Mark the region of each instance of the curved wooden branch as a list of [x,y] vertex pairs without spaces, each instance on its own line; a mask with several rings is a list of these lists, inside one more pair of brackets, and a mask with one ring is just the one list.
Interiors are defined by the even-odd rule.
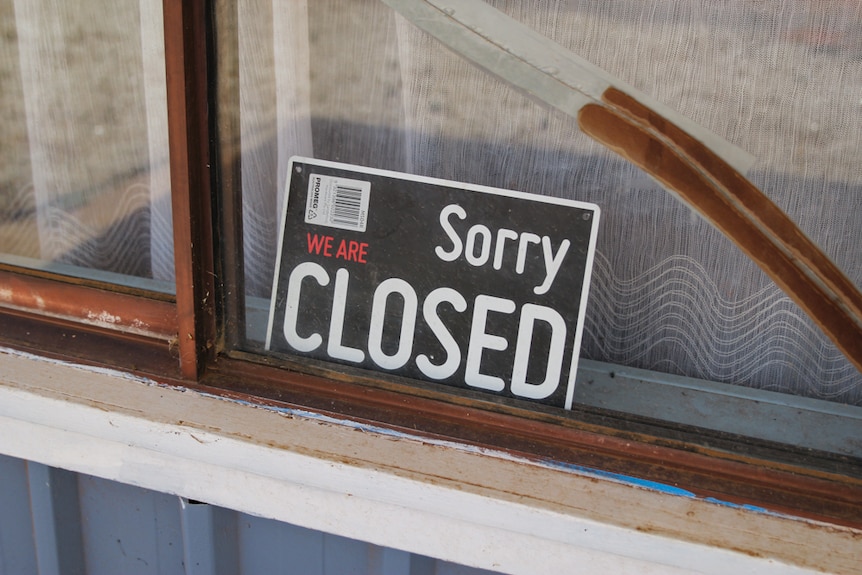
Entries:
[[862,372],[862,295],[843,273],[825,255],[771,200],[745,178],[702,144],[624,94],[612,88],[606,94],[606,105],[588,104],[579,111],[578,122],[583,131],[650,174],[692,206],[758,264],[823,330]]
[[652,175],[668,189],[683,199],[753,259],[821,328],[862,373],[862,293],[778,206],[742,175],[750,162],[746,154],[726,141],[659,104],[543,36],[478,0],[384,0],[387,4],[460,55],[543,104],[575,117],[582,131]]

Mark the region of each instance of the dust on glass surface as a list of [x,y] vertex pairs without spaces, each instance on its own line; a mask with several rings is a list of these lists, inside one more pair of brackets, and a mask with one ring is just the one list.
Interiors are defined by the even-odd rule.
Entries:
[[121,283],[134,283],[148,288],[171,291],[173,274],[163,37],[160,2],[125,0],[92,0],[60,3],[37,0],[0,0],[0,121],[3,127],[0,155],[0,261]]
[[[603,212],[582,347],[582,357],[662,372],[862,405],[862,377],[801,310],[731,242],[649,178],[579,132],[574,120],[547,110],[459,58],[379,2],[327,0],[278,4],[251,1],[222,7],[234,19],[236,105],[219,112],[234,116],[241,139],[244,261],[248,333],[254,342],[262,340],[278,242],[278,223],[289,157],[299,155],[597,203]],[[816,3],[800,0],[733,0],[726,2],[653,0],[649,2],[584,0],[511,2],[502,0],[489,3],[757,157],[748,177],[798,224],[857,285],[862,285],[862,176],[858,162],[862,149],[862,4],[838,0]]]

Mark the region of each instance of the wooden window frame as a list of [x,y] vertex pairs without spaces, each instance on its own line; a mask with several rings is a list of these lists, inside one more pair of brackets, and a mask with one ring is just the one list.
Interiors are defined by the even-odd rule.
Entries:
[[[148,374],[168,385],[179,385],[258,404],[301,409],[365,424],[502,451],[517,457],[654,482],[732,505],[752,505],[764,510],[862,529],[862,477],[859,460],[835,458],[719,433],[699,433],[689,428],[594,410],[579,412],[575,418],[488,401],[468,399],[425,388],[406,388],[391,378],[311,362],[279,363],[264,357],[234,351],[224,342],[225,324],[242,320],[223,300],[225,293],[238,293],[236,251],[225,250],[216,233],[237,234],[239,211],[228,211],[228,217],[216,218],[213,184],[231,185],[230,174],[214,175],[215,157],[211,78],[216,66],[211,40],[212,12],[209,0],[164,1],[167,93],[177,297],[172,301],[123,292],[96,285],[76,285],[54,277],[8,267],[0,268],[0,288],[15,298],[0,310],[3,343],[32,353]],[[102,311],[119,322],[86,321]]]

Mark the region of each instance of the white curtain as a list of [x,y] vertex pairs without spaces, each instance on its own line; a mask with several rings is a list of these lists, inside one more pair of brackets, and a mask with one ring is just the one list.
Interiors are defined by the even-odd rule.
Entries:
[[0,162],[0,180],[4,197],[0,253],[33,259],[33,265],[62,264],[172,282],[174,276],[169,174],[162,5],[160,0],[95,0],[77,3],[60,0],[0,0],[4,33],[0,48],[0,65],[3,69],[4,152]]
[[241,142],[242,188],[243,192],[245,281],[251,293],[263,293],[271,287],[272,271],[264,262],[274,262],[276,246],[271,240],[276,231],[286,175],[287,162],[292,154],[313,155],[310,116],[310,87],[308,21],[306,1],[280,0],[240,0],[238,4],[239,46],[239,98]]
[[[862,377],[808,318],[737,248],[646,176],[579,133],[573,120],[543,109],[456,57],[376,0],[338,1],[243,0],[238,5],[246,268],[249,294],[268,298],[277,238],[275,217],[284,183],[283,161],[297,154],[596,202],[604,209],[582,352],[585,357],[673,373],[862,405]],[[862,281],[862,3],[845,0],[690,0],[560,0],[551,2],[500,0],[493,5],[748,151],[759,158],[749,176],[810,235],[858,286]]]

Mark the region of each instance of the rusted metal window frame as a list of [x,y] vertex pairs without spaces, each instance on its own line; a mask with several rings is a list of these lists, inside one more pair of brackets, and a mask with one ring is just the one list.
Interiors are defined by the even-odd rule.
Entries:
[[[212,147],[210,77],[217,64],[210,40],[211,3],[206,0],[164,1],[164,8],[171,177],[177,278],[175,301],[168,301],[21,273],[14,269],[0,269],[0,287],[10,287],[19,299],[17,307],[0,309],[4,343],[37,353],[153,374],[165,384],[181,384],[261,404],[287,405],[362,422],[507,451],[520,457],[556,462],[674,486],[701,497],[862,528],[862,481],[858,461],[827,458],[718,433],[705,436],[685,427],[627,418],[621,414],[586,411],[571,417],[445,394],[432,389],[409,387],[380,376],[308,362],[279,363],[265,357],[235,352],[223,340],[225,322],[240,325],[240,311],[224,302],[242,289],[237,247],[214,241],[214,230],[241,239],[239,205],[220,206],[221,214],[214,213],[211,156],[226,152]],[[94,309],[124,318],[119,325],[101,325],[83,322]],[[129,328],[144,316],[150,319],[151,332],[141,334]],[[221,174],[221,185],[235,186],[232,174]],[[38,294],[48,307],[40,309],[33,294]],[[807,466],[805,457],[818,462]]]

